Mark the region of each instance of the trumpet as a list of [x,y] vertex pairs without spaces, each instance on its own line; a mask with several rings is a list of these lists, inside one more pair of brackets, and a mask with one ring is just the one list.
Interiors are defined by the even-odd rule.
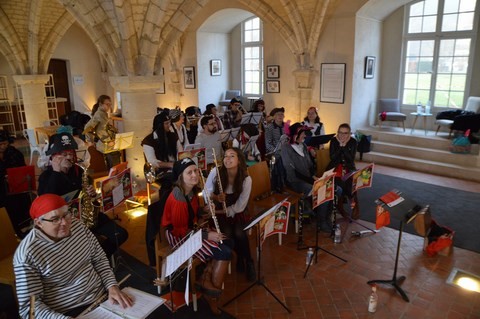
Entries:
[[[217,217],[216,218],[215,210],[216,209],[212,208],[212,204],[209,191],[208,191],[203,174],[200,172],[201,179],[204,186],[204,193],[205,201],[209,208],[215,228],[218,234],[222,234],[221,233]],[[223,244],[223,240],[219,240],[221,241],[219,242]]]
[[[224,193],[223,190],[222,184],[221,182],[220,173],[217,162],[216,153],[214,148],[212,148],[214,160],[216,172],[217,174],[217,181],[220,193]],[[227,209],[226,202],[224,201],[222,201],[222,207],[225,214],[227,214]]]

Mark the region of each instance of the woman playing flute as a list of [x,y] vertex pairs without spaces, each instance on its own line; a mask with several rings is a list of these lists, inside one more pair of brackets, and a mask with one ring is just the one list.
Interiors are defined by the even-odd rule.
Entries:
[[[189,158],[185,158],[174,163],[173,168],[173,176],[175,185],[166,202],[162,218],[162,225],[166,230],[166,236],[169,243],[172,246],[179,244],[188,233],[198,224],[200,217],[200,208],[198,196],[199,171],[194,161]],[[226,236],[213,230],[204,229],[202,234],[203,242],[202,248],[194,255],[207,265],[203,273],[196,283],[200,288],[213,313],[218,316],[221,313],[218,307],[218,299],[222,292],[222,286],[231,256],[231,249],[225,244],[219,241],[225,242]]]
[[[234,240],[234,248],[237,254],[237,271],[242,272],[246,271],[247,279],[253,282],[256,278],[256,274],[254,264],[251,255],[248,237],[245,231],[243,230],[248,220],[248,216],[246,212],[252,185],[252,179],[248,175],[246,161],[242,151],[237,148],[230,148],[226,150],[223,160],[223,165],[216,169],[211,170],[206,182],[206,186],[213,199],[216,204],[216,212],[220,227],[227,237]],[[226,202],[226,212],[222,207],[222,202]],[[219,177],[216,173],[219,172]]]

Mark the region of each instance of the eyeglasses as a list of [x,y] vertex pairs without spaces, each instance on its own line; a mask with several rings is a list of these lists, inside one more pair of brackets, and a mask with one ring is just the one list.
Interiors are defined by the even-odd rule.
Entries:
[[338,134],[345,135],[347,135],[351,133],[349,132],[343,132],[339,131]]
[[52,223],[53,225],[57,225],[60,224],[62,219],[63,219],[67,222],[70,222],[72,218],[73,214],[71,211],[69,211],[62,216],[56,216],[50,219],[44,218],[40,218],[41,221],[46,221]]

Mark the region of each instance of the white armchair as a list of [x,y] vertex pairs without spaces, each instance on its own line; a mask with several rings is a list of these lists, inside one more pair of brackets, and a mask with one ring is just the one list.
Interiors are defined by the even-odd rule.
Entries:
[[[467,102],[464,110],[467,111],[475,112],[476,114],[480,114],[480,97],[474,96],[470,96],[467,100]],[[449,132],[449,138],[451,135],[452,131],[451,127],[454,121],[453,119],[438,119],[434,122],[437,126],[436,134],[434,135],[437,135],[441,127],[445,127],[448,128]]]

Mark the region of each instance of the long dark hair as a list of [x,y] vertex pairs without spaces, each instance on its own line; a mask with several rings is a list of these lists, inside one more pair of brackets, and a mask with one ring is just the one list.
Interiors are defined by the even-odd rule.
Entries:
[[177,137],[176,133],[169,131],[165,131],[163,123],[160,123],[155,130],[158,139],[156,140],[158,144],[158,148],[159,152],[156,152],[157,159],[164,161],[168,161],[169,155],[176,157],[177,153],[177,141],[178,137]]
[[[232,150],[235,152],[238,158],[238,169],[237,174],[234,181],[233,188],[233,192],[235,195],[235,202],[243,191],[243,185],[244,179],[248,176],[246,160],[244,155],[242,151],[238,148],[233,147],[227,149],[224,154],[226,154],[227,151]],[[223,188],[227,187],[228,183],[228,175],[226,167],[223,165],[219,167],[220,178]],[[215,192],[219,194],[218,184],[219,183],[215,183]]]
[[312,107],[310,107],[307,111],[307,115],[304,119],[304,121],[308,123],[309,122],[308,115],[308,110],[309,112],[312,108],[314,110],[316,114],[316,119],[315,117],[314,123],[320,123],[320,119],[317,111],[316,108]]

